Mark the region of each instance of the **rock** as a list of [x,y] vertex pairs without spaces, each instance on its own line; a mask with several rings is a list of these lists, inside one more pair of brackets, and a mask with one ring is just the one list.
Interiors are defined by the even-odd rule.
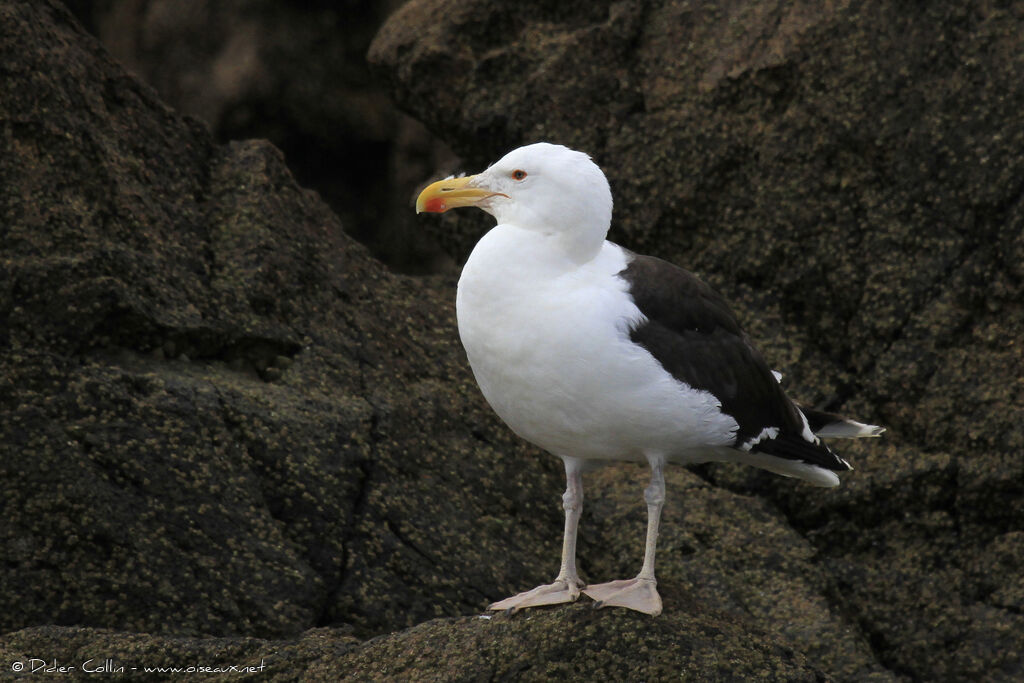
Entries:
[[[0,115],[0,219],[0,498],[3,502],[0,633],[45,623],[186,635],[286,637],[319,625],[348,623],[365,636],[478,609],[507,572],[534,572],[541,555],[507,561],[497,550],[504,541],[526,546],[533,531],[510,526],[499,539],[481,519],[506,519],[516,511],[559,526],[557,469],[548,462],[540,471],[521,468],[527,451],[490,414],[473,385],[454,328],[451,278],[415,280],[391,275],[348,236],[326,204],[294,182],[276,148],[258,141],[217,145],[202,125],[169,109],[119,65],[55,2],[0,2],[0,56],[4,61]],[[265,384],[258,373],[272,363],[280,378]]]
[[[61,666],[73,671],[101,671],[105,673],[161,673],[158,668],[174,668],[195,673],[251,673],[268,680],[438,681],[507,679],[534,680],[557,677],[662,680],[681,676],[702,680],[730,678],[806,681],[824,681],[826,677],[786,644],[765,633],[750,633],[750,626],[716,614],[699,614],[695,617],[653,620],[637,614],[597,612],[579,604],[557,610],[536,612],[525,618],[503,616],[432,620],[408,630],[360,644],[340,629],[313,629],[290,641],[264,641],[252,638],[187,639],[69,627],[39,627],[11,633],[0,639],[0,654],[6,662],[32,667]],[[44,650],[48,659],[34,656]],[[552,632],[567,635],[552,639]]]
[[340,216],[349,234],[369,246],[373,254],[401,272],[434,272],[452,266],[409,209],[416,187],[450,152],[414,120],[399,113],[365,64],[365,53],[377,28],[400,3],[396,0],[295,5],[255,0],[190,0],[184,5],[178,0],[74,0],[68,5],[117,60],[155,89],[165,103],[208,124],[220,142],[264,137],[285,153],[289,167],[303,186],[315,189]]
[[[350,238],[322,200],[296,183],[274,146],[256,141],[219,144],[202,124],[171,109],[124,70],[53,0],[0,0],[0,226],[0,583],[0,651],[5,667],[31,657],[79,665],[91,656],[138,665],[269,665],[277,679],[393,678],[567,676],[822,679],[856,680],[1017,678],[1021,677],[1019,388],[1020,339],[1020,152],[1019,15],[930,5],[928,21],[897,7],[693,8],[672,2],[592,4],[410,2],[385,28],[372,52],[380,75],[476,168],[508,146],[542,135],[587,148],[609,169],[618,197],[616,235],[631,245],[691,265],[728,293],[797,396],[888,425],[885,440],[842,449],[857,467],[840,489],[825,492],[751,470],[711,467],[672,471],[658,567],[667,612],[656,619],[579,604],[480,619],[487,602],[551,579],[557,567],[563,483],[557,462],[516,440],[485,407],[459,349],[452,313],[454,278],[395,276]],[[642,471],[623,466],[588,475],[579,560],[585,579],[608,580],[636,572],[643,538]],[[453,254],[465,253],[473,223],[450,223]]]
[[[881,442],[840,445],[856,469],[834,493],[794,486],[754,470],[707,466],[696,470],[710,482],[771,501],[793,531],[807,538],[822,582],[811,591],[856,628],[877,662],[893,673],[927,680],[1023,675],[1024,620],[995,586],[1016,586],[1018,577],[997,561],[987,582],[975,573],[979,557],[1000,557],[1024,523],[1023,384],[1024,291],[1020,264],[1024,255],[1024,118],[1022,14],[1008,7],[969,8],[954,2],[931,3],[924,9],[889,3],[695,5],[674,0],[558,4],[412,0],[393,16],[376,37],[368,58],[401,105],[449,143],[473,172],[516,145],[544,139],[586,150],[607,170],[617,203],[611,238],[639,251],[656,254],[694,270],[726,294],[793,394],[808,404],[843,411],[889,428]],[[449,242],[458,258],[476,241],[480,223],[457,219],[444,224],[462,236]],[[847,664],[829,663],[824,670],[844,678],[857,678]],[[766,623],[784,623],[778,611]]]

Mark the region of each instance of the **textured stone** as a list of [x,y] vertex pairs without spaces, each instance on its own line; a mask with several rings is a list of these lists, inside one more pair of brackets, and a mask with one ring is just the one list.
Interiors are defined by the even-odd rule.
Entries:
[[558,485],[504,456],[526,452],[492,417],[473,386],[454,332],[450,279],[412,280],[391,275],[343,232],[337,219],[316,196],[295,184],[277,150],[262,141],[216,145],[202,125],[171,110],[109,58],[59,4],[47,2],[0,2],[0,52],[4,97],[0,105],[0,212],[4,227],[0,237],[0,542],[4,549],[1,631],[41,624],[82,625],[162,633],[282,637],[322,624],[350,623],[366,635],[477,609],[509,567],[487,559],[504,539],[521,543],[525,530],[509,527],[499,539],[479,519],[507,519],[511,510],[532,511],[557,498]]
[[[768,634],[752,632],[750,625],[718,614],[699,614],[693,617],[655,620],[636,614],[597,612],[579,604],[562,609],[536,612],[527,617],[472,617],[433,620],[407,630],[360,644],[342,629],[313,629],[287,641],[263,641],[253,638],[190,639],[69,627],[35,627],[0,637],[0,656],[8,666],[15,661],[30,666],[52,665],[93,669],[105,665],[112,674],[120,666],[128,676],[160,667],[193,668],[194,673],[233,673],[229,667],[246,668],[261,680],[366,681],[416,680],[425,681],[544,680],[558,678],[633,680],[661,680],[680,677],[704,680],[740,678],[797,681],[821,681],[827,678],[791,647]],[[47,660],[37,655],[45,650]]]
[[[883,441],[841,445],[857,469],[829,492],[749,469],[707,466],[671,472],[658,564],[666,612],[656,619],[579,604],[478,619],[487,602],[553,578],[561,533],[561,467],[514,438],[485,407],[465,364],[453,324],[453,277],[406,278],[391,274],[346,235],[334,213],[292,179],[279,152],[262,141],[218,144],[201,124],[170,109],[108,56],[61,6],[50,0],[2,0],[0,4],[0,432],[0,654],[5,660],[115,658],[138,664],[269,664],[275,679],[549,677],[893,680],[1013,679],[1021,677],[1022,385],[1022,155],[1021,12],[1014,6],[859,4],[582,3],[410,2],[383,29],[370,55],[400,100],[478,168],[512,145],[543,137],[585,148],[608,169],[617,198],[615,239],[692,267],[726,293],[797,397],[890,427]],[[586,579],[600,581],[632,575],[642,559],[644,472],[624,465],[588,474],[578,562]],[[483,219],[445,217],[433,224],[456,258],[464,256]]]
[[287,156],[289,168],[303,186],[316,190],[340,217],[350,235],[368,246],[374,255],[399,271],[425,273],[453,267],[428,233],[422,231],[409,207],[415,189],[439,162],[453,155],[414,120],[397,112],[382,84],[369,73],[364,55],[378,27],[402,0],[284,3],[273,0],[71,0],[66,4],[116,59],[154,89],[165,103],[208,124],[218,141],[267,138]]

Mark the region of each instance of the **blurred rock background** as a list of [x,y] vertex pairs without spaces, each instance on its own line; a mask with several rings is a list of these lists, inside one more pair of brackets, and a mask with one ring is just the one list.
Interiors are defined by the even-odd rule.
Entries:
[[455,159],[446,146],[414,119],[398,111],[382,82],[370,74],[364,55],[384,19],[403,3],[399,0],[287,3],[271,0],[73,0],[67,4],[84,26],[132,73],[156,89],[162,99],[177,110],[205,122],[219,141],[259,138],[269,140],[284,153],[289,168],[303,186],[316,190],[338,215],[349,233],[368,246],[374,255],[399,272],[425,273],[452,266],[451,260],[417,224],[410,208],[416,189],[440,167],[454,165]]
[[[1024,309],[1024,5],[1018,2],[963,4],[643,1],[498,3],[491,0],[307,3],[134,0],[0,0],[0,544],[0,662],[115,656],[130,665],[268,661],[272,679],[657,678],[823,680],[1020,680],[1024,647]],[[452,305],[458,265],[488,221],[472,214],[413,217],[416,187],[443,172],[479,169],[513,146],[546,138],[587,150],[607,171],[617,200],[612,239],[692,268],[726,294],[795,397],[889,427],[883,440],[841,446],[856,468],[838,490],[826,492],[750,469],[706,466],[672,471],[658,562],[666,613],[657,619],[575,605],[487,619],[476,616],[490,600],[550,579],[558,561],[563,483],[558,463],[516,440],[483,405],[458,344]],[[584,578],[598,580],[635,573],[643,539],[642,470],[623,466],[589,475],[578,559]]]

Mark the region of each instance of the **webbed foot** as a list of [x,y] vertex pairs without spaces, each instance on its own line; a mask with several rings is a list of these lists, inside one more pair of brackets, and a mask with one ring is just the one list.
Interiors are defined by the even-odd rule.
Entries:
[[539,586],[533,589],[491,604],[487,609],[494,610],[507,610],[516,611],[523,608],[574,602],[579,598],[580,590],[584,583],[577,578],[568,578],[566,579],[556,579],[553,583]]
[[662,602],[656,588],[656,580],[637,577],[632,579],[614,581],[606,583],[586,586],[582,592],[596,601],[595,607],[599,608],[612,606],[623,607],[655,616],[659,615],[662,611]]

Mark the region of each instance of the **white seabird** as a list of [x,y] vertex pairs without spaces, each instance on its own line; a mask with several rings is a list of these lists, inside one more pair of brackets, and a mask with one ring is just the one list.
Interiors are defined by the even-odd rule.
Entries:
[[[878,436],[884,429],[796,405],[783,392],[779,380],[744,333],[724,299],[694,275],[660,259],[638,255],[606,240],[612,216],[612,195],[604,174],[588,155],[546,142],[514,150],[480,174],[442,180],[429,185],[417,199],[417,212],[439,212],[472,205],[494,215],[498,223],[478,242],[464,266],[457,293],[458,329],[472,369],[486,400],[516,434],[563,459],[566,473],[565,524],[561,568],[555,581],[491,604],[490,610],[513,609],[575,601],[582,591],[603,606],[620,606],[655,615],[663,610],[654,572],[656,540],[665,494],[663,471],[666,463],[733,462],[749,464],[825,487],[839,485],[837,473],[852,468],[818,438]],[[648,510],[648,526],[643,566],[636,578],[584,586],[575,566],[576,533],[582,505],[582,472],[588,467],[612,461],[647,462],[652,476],[644,495]]]

